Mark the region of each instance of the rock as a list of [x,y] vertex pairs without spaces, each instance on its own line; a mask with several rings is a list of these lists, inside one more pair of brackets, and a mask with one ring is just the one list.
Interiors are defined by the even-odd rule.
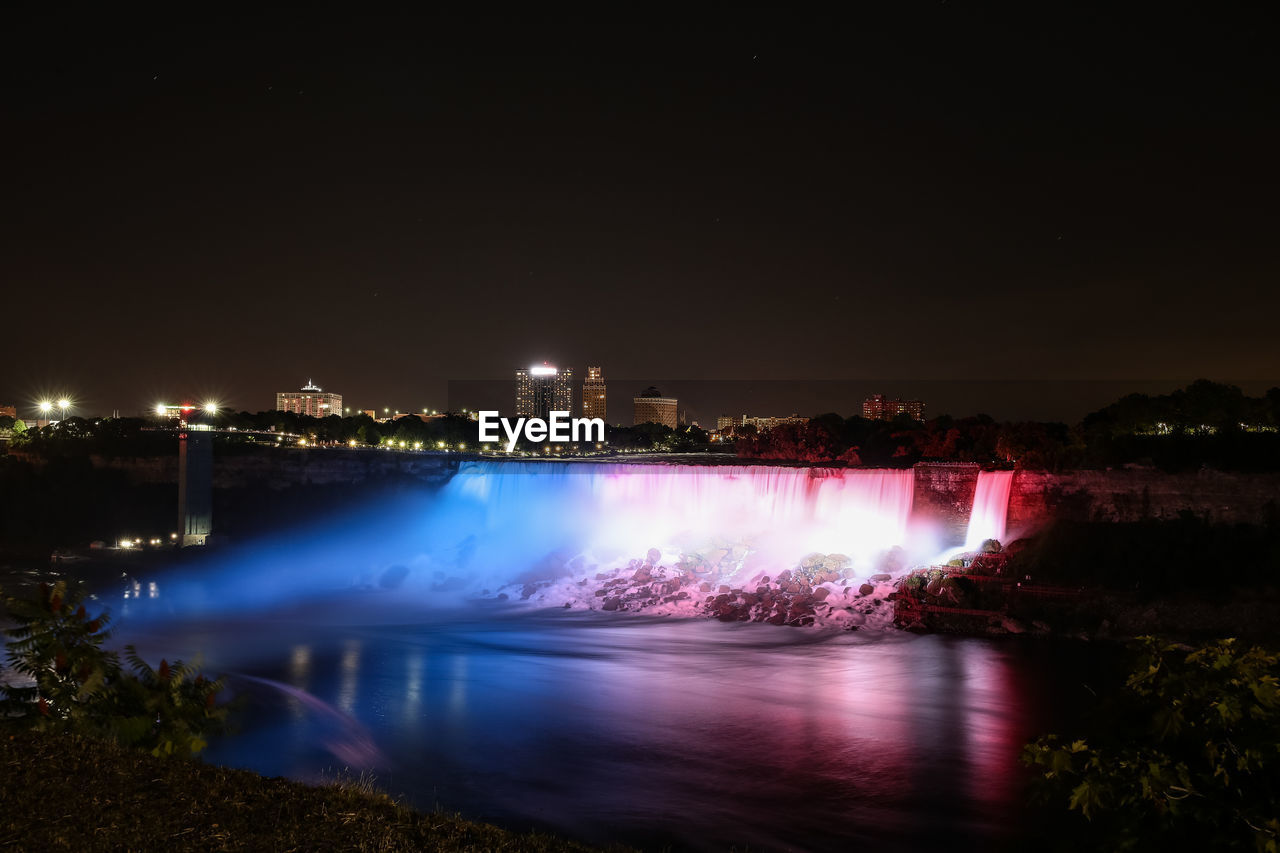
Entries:
[[621,599],[617,597],[612,597],[610,598],[606,598],[602,605],[602,609],[608,611],[617,611],[621,602]]
[[596,574],[595,579],[600,580],[605,580],[613,576],[613,572],[602,572]]
[[820,587],[813,592],[813,597],[815,600],[820,602],[825,600],[830,595],[830,590],[824,587]]
[[497,600],[502,601],[508,600],[509,596],[505,593],[499,593],[497,596]]
[[785,589],[786,592],[793,594],[799,593],[801,590],[801,584],[793,582],[787,585]]
[[604,589],[599,589],[595,591],[595,597],[603,597],[608,594],[608,590]]
[[726,594],[731,592],[730,586],[726,585],[720,585],[718,592]]
[[1004,616],[1001,620],[1001,627],[1010,634],[1022,634],[1029,630],[1027,624],[1016,618],[1011,616]]
[[859,594],[864,597],[873,594],[875,590],[873,586],[868,583],[864,583],[859,588]]
[[704,593],[710,592],[712,588],[711,584],[708,582],[702,582],[699,586],[699,590]]
[[651,548],[647,550],[646,558],[646,562],[651,565],[657,565],[661,559],[661,551],[655,548]]
[[651,580],[652,575],[649,567],[645,566],[638,569],[633,575],[633,580],[643,583]]
[[869,581],[873,583],[887,582],[892,580],[892,576],[887,573],[878,573],[870,576]]
[[766,585],[770,583],[770,577],[765,574],[760,581],[761,584]]

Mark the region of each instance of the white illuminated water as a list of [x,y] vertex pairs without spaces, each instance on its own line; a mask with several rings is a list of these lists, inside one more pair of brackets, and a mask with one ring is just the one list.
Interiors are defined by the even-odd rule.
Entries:
[[689,466],[481,461],[465,464],[441,494],[444,502],[463,514],[471,507],[473,524],[483,531],[480,550],[505,555],[512,548],[536,551],[567,547],[607,558],[611,555],[642,556],[653,546],[674,557],[681,548],[704,549],[715,544],[743,544],[777,562],[778,570],[793,566],[809,552],[842,553],[865,565],[890,547],[906,544],[915,477],[911,470],[871,470],[737,466]]
[[1006,535],[1006,524],[1011,488],[1015,471],[984,471],[979,473],[965,544],[965,550],[976,550],[987,539],[995,539],[1003,542]]

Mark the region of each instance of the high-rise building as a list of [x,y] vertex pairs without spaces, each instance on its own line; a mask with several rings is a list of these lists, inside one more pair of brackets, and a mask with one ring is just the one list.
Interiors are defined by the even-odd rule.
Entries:
[[276,410],[315,417],[326,417],[330,415],[342,415],[342,396],[331,392],[325,392],[309,380],[307,384],[298,391],[277,392]]
[[584,380],[582,394],[582,415],[587,418],[598,418],[607,423],[606,408],[606,385],[602,375],[602,369],[597,366],[588,366],[586,379]]
[[633,398],[633,424],[638,425],[646,423],[653,423],[662,424],[676,429],[678,425],[678,400],[674,398],[666,398],[654,387],[650,385],[640,396]]
[[914,419],[920,421],[924,421],[924,402],[919,400],[886,399],[882,394],[875,394],[863,401],[862,408],[862,417],[867,419],[892,420],[900,414],[907,414]]
[[516,369],[516,413],[518,417],[547,419],[552,411],[573,412],[573,402],[572,369],[568,368],[561,370],[544,362],[543,365]]

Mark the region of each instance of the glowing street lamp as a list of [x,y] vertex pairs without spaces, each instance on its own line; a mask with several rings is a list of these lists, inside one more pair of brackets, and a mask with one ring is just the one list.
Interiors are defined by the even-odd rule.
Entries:
[[204,405],[204,410],[206,414],[213,415],[217,414],[218,408],[218,403],[210,401]]
[[39,409],[41,413],[47,415],[52,411],[53,405],[50,401],[45,400],[39,403]]

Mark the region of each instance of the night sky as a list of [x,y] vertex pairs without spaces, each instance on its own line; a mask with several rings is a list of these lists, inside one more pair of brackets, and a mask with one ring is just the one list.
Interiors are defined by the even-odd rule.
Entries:
[[[191,17],[87,17],[40,4],[3,14],[4,146],[0,405],[67,392],[83,414],[136,414],[165,399],[214,397],[255,412],[310,378],[357,407],[444,408],[450,380],[503,380],[533,361],[602,366],[620,393],[649,384],[731,380],[768,389],[740,404],[755,414],[855,410],[857,400],[786,393],[792,382],[906,395],[953,380],[1067,380],[1107,402],[1127,386],[1195,379],[1254,380],[1253,392],[1280,375],[1276,238],[1280,99],[1270,27],[1214,4],[1127,14],[1040,3],[996,11],[950,2],[883,4],[888,10],[843,12],[618,4],[509,13],[435,9],[409,18],[302,9],[225,17],[216,4]],[[1021,381],[969,409],[952,383],[951,413],[1078,418],[1093,400],[1065,400],[1056,381]],[[728,398],[687,403],[704,421],[739,404]]]

